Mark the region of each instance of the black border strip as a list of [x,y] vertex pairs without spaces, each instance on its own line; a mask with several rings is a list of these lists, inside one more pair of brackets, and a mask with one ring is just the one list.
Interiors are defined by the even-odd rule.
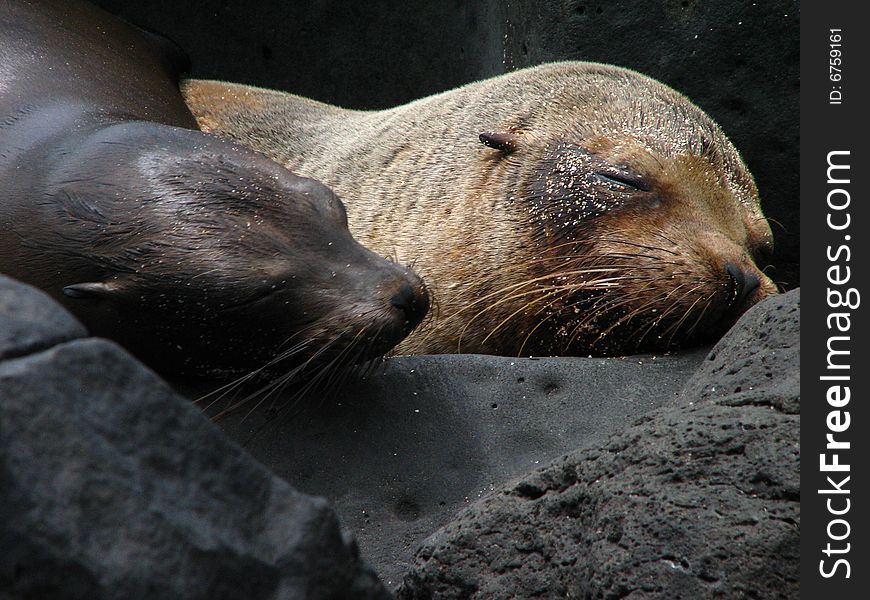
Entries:
[[[870,75],[870,22],[861,16],[866,13],[866,3],[842,0],[801,3],[801,248],[802,312],[801,329],[802,363],[801,470],[801,594],[803,598],[848,599],[866,598],[870,592],[870,533],[867,516],[870,511],[870,469],[866,468],[870,457],[870,362],[865,349],[870,342],[867,313],[870,308],[870,290],[867,286],[870,257],[867,240],[870,235],[868,140],[870,102],[865,81]],[[824,454],[826,463],[849,464],[848,471],[822,471],[819,457]],[[849,448],[826,448],[828,434]],[[853,306],[836,307],[840,295]],[[828,170],[829,160],[842,168]],[[845,402],[845,387],[849,387],[850,399]]]

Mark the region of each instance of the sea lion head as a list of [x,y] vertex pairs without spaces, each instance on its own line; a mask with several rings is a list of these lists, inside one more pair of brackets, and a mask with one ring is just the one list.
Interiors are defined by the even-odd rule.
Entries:
[[267,367],[286,370],[304,364],[349,364],[384,354],[419,323],[428,309],[428,296],[422,280],[411,271],[369,251],[350,237],[343,202],[328,188],[315,180],[299,177],[260,154],[199,132],[142,122],[131,122],[110,126],[87,138],[53,175],[59,210],[79,224],[74,230],[81,240],[56,239],[57,250],[68,253],[76,248],[87,275],[69,272],[64,289],[66,303],[96,333],[123,340],[126,346],[163,370],[186,373],[229,374]]
[[[482,156],[490,168],[500,170],[501,194],[509,200],[526,233],[514,261],[523,264],[522,286],[510,281],[506,290],[494,294],[501,302],[508,293],[515,296],[510,328],[525,337],[525,353],[619,354],[666,349],[721,335],[748,308],[777,289],[762,269],[772,252],[772,231],[762,214],[755,182],[731,142],[706,114],[670,88],[634,72],[602,65],[579,68],[570,64],[555,66],[540,83],[544,102],[529,103],[523,113],[480,134],[480,141],[490,148]],[[494,312],[491,319],[496,324],[507,318]]]

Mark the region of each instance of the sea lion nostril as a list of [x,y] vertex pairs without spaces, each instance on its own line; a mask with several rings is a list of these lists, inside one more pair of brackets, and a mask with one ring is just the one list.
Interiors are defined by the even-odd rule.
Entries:
[[394,293],[390,300],[390,305],[404,312],[407,320],[413,327],[420,323],[427,312],[429,307],[428,296],[425,291],[421,291],[416,289],[406,281],[400,287],[398,291]]
[[744,273],[745,280],[744,293],[744,299],[750,295],[757,289],[760,287],[761,282],[759,277],[752,273]]
[[731,282],[736,295],[738,295],[744,284],[744,275],[741,269],[735,264],[730,262],[725,265],[725,269],[731,279]]
[[734,307],[743,305],[746,300],[760,285],[760,278],[754,274],[745,271],[733,263],[726,263],[725,269],[730,278],[732,288],[730,300],[730,305]]

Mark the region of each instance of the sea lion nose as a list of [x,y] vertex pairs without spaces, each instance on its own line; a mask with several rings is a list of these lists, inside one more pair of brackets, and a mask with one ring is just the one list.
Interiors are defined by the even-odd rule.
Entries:
[[429,308],[429,297],[425,287],[420,281],[418,285],[413,285],[408,282],[403,282],[390,299],[390,305],[403,312],[410,331],[422,321]]
[[730,262],[725,265],[725,269],[729,276],[732,288],[730,305],[733,307],[739,307],[744,305],[746,301],[760,286],[760,280],[758,276],[753,273],[745,271],[735,264]]

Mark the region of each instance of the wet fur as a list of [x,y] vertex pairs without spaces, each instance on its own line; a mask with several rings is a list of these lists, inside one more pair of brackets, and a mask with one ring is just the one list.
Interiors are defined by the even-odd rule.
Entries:
[[[0,180],[0,272],[45,290],[83,322],[92,334],[113,339],[162,372],[222,376],[248,372],[293,373],[366,359],[385,353],[420,320],[429,303],[422,281],[409,270],[366,249],[349,235],[343,204],[331,190],[317,181],[297,176],[260,153],[199,131],[178,89],[178,69],[184,67],[176,48],[137,30],[93,6],[74,0],[9,1],[0,2]],[[396,305],[396,293],[406,291],[404,308]]]

